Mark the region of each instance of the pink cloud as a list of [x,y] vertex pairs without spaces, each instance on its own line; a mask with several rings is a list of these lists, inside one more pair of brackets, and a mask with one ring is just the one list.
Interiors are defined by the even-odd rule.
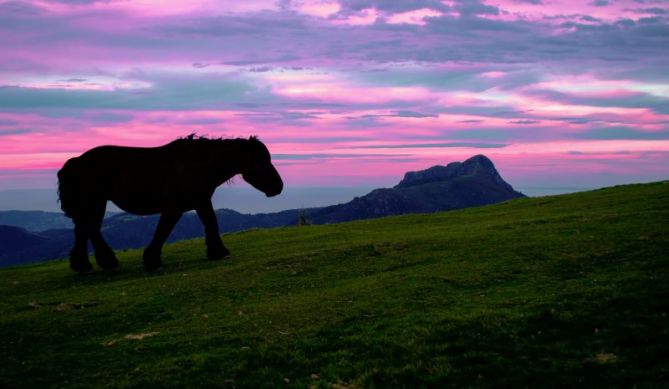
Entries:
[[388,18],[387,22],[391,24],[406,24],[423,25],[426,23],[424,18],[430,17],[434,17],[441,16],[442,12],[437,11],[427,8],[417,10],[395,14]]
[[[504,0],[486,0],[487,4],[499,7],[503,11],[500,18],[517,18],[533,20],[545,20],[546,17],[556,17],[572,15],[584,15],[605,20],[610,22],[623,18],[638,19],[638,18],[651,15],[649,13],[634,11],[641,9],[650,7],[643,7],[643,4],[633,0],[622,0],[610,1],[608,5],[604,6],[595,6],[593,1],[554,0],[548,1],[543,1],[538,4],[534,4],[528,1]],[[558,18],[556,23],[563,21]]]

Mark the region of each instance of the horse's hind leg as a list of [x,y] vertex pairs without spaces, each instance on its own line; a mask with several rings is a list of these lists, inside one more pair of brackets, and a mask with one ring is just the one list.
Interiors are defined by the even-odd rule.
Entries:
[[156,231],[152,240],[146,248],[143,255],[144,266],[148,270],[156,270],[162,266],[161,254],[162,248],[170,233],[180,218],[182,214],[181,212],[173,211],[164,211],[161,215]]
[[201,220],[205,228],[205,240],[207,248],[207,257],[211,260],[218,260],[226,257],[230,255],[230,251],[225,247],[220,237],[217,219],[212,205],[210,201],[207,201],[206,203],[196,209],[197,214]]
[[87,246],[88,237],[86,228],[83,220],[79,219],[74,219],[75,227],[74,229],[75,237],[73,248],[70,252],[70,268],[82,274],[92,272],[92,266],[88,259]]
[[105,241],[102,236],[101,231],[102,224],[106,207],[106,201],[100,201],[96,206],[92,207],[88,217],[89,238],[90,238],[94,248],[96,261],[100,267],[106,270],[114,270],[119,268],[119,264],[114,252]]
[[95,256],[97,264],[102,268],[106,270],[115,270],[119,268],[119,263],[116,257],[114,252],[104,240],[102,236],[99,228],[93,231],[91,237],[91,241],[94,247],[95,252]]

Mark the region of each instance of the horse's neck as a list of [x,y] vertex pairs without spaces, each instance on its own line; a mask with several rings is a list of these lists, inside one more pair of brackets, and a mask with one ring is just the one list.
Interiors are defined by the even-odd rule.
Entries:
[[234,176],[243,172],[244,161],[248,158],[245,154],[245,140],[223,140],[213,151],[218,155],[212,160],[216,161],[214,169],[214,174],[219,185],[229,180]]
[[183,158],[184,161],[194,161],[196,168],[200,171],[192,173],[206,176],[205,181],[213,183],[217,186],[229,180],[236,175],[242,173],[245,162],[249,159],[246,154],[245,140],[239,139],[230,139],[232,140],[214,141],[184,141],[174,144],[166,145],[174,157]]

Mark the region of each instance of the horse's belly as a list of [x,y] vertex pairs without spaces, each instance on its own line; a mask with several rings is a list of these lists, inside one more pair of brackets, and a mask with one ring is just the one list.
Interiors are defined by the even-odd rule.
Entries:
[[161,213],[167,210],[186,212],[195,208],[196,204],[206,197],[211,197],[215,188],[209,188],[199,180],[184,172],[152,161],[147,162],[136,160],[115,171],[113,182],[110,188],[109,199],[124,211],[136,214],[145,215]]
[[[199,193],[199,191],[192,192],[184,189],[172,188],[158,184],[159,185],[141,185],[133,186],[129,189],[112,191],[110,199],[113,203],[123,210],[130,213],[141,215],[148,215],[160,213],[169,210],[185,212],[194,209],[202,196],[197,196],[193,193]],[[207,191],[210,198],[212,194]]]
[[123,210],[130,213],[142,215],[147,215],[161,213],[164,207],[163,200],[163,191],[158,189],[159,183],[150,184],[138,182],[131,185],[126,185],[118,188],[114,188],[110,196],[110,200],[116,205]]

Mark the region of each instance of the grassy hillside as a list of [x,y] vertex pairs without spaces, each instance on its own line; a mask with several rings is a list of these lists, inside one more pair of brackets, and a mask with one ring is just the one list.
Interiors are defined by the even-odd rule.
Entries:
[[668,182],[618,187],[579,194],[517,200],[489,207],[426,215],[413,215],[333,225],[259,230],[223,236],[234,256],[225,261],[207,262],[201,239],[169,245],[164,252],[165,270],[149,274],[142,269],[140,250],[120,253],[123,270],[112,274],[99,271],[87,276],[74,275],[63,261],[0,270],[0,386],[17,387],[325,387],[398,387],[565,386],[596,387],[659,386],[669,380],[669,186]]

